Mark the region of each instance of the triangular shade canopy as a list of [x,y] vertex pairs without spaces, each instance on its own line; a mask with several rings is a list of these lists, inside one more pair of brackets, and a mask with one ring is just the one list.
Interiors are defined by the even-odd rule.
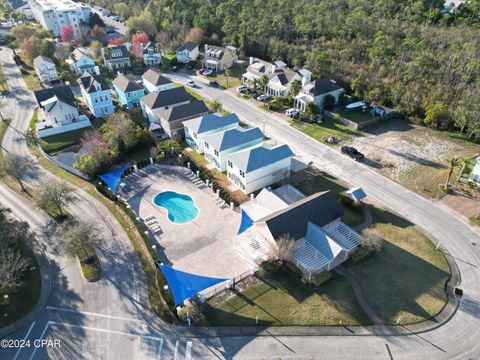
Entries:
[[252,226],[253,225],[253,221],[243,209],[241,212],[241,222],[240,227],[237,234],[238,235],[242,233]]
[[174,300],[176,306],[180,304],[185,300],[212,286],[225,281],[229,279],[214,278],[201,276],[180,271],[169,266],[157,264],[163,273],[167,281],[171,293],[172,293]]
[[99,176],[106,184],[110,189],[111,191],[115,193],[119,182],[122,175],[128,167],[128,163],[125,164],[119,168]]

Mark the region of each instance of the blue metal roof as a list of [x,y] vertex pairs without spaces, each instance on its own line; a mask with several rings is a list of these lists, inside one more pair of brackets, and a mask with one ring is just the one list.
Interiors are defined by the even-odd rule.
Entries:
[[250,149],[240,151],[230,155],[227,159],[240,169],[246,172],[250,172],[261,168],[285,159],[290,157],[294,154],[286,144],[275,147],[270,147],[265,145]]
[[243,128],[238,127],[236,128],[206,136],[204,140],[211,146],[218,151],[222,151],[236,147],[245,144],[249,143],[256,140],[263,140],[264,135],[263,135],[262,131],[258,128],[243,129]]
[[347,195],[348,194],[356,201],[360,201],[364,199],[367,196],[365,192],[362,188],[358,187],[357,188],[353,188],[347,191]]
[[184,126],[189,128],[192,131],[198,134],[209,132],[216,129],[221,129],[227,126],[238,125],[239,119],[237,115],[233,113],[232,114],[222,115],[224,116],[214,113],[184,122]]

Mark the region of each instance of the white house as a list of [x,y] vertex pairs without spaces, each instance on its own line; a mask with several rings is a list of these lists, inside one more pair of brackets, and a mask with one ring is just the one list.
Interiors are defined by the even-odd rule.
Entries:
[[80,115],[78,110],[73,101],[74,97],[69,86],[60,86],[62,87],[41,90],[34,93],[40,108],[38,115],[39,120],[36,125],[37,137],[42,138],[84,128],[91,126],[90,120],[84,115]]
[[85,72],[77,81],[80,87],[81,92],[84,104],[87,106],[95,117],[104,117],[109,115],[115,111],[110,93],[110,89],[101,75],[92,74]]
[[131,67],[130,56],[130,52],[131,43],[126,43],[123,45],[110,46],[101,49],[101,53],[105,64],[111,71],[127,69]]
[[259,128],[252,128],[246,129],[239,127],[236,128],[216,133],[204,137],[204,154],[205,158],[222,172],[227,170],[227,156],[238,151],[260,145],[263,141],[264,136],[262,132]]
[[34,68],[38,77],[42,82],[47,83],[58,79],[58,76],[55,64],[50,58],[43,56],[37,56],[33,61]]
[[159,118],[160,112],[167,110],[171,107],[186,104],[190,102],[190,95],[186,91],[184,87],[179,87],[157,92],[152,92],[140,99],[140,105],[142,109],[143,114],[149,119],[150,123],[159,123]]
[[252,86],[255,81],[261,81],[264,75],[268,77],[276,71],[277,67],[275,64],[257,58],[251,57],[249,59],[249,65],[244,73],[241,78],[242,82],[248,86]]
[[151,66],[158,67],[161,65],[162,61],[162,56],[161,52],[156,50],[155,45],[156,44],[150,41],[147,45],[144,46],[142,42],[141,47],[143,61],[145,66]]
[[288,145],[283,145],[272,147],[264,144],[264,145],[240,151],[227,156],[227,172],[228,178],[244,192],[248,194],[268,186],[287,179],[290,175],[292,152]]
[[470,180],[472,181],[478,185],[480,185],[480,157],[477,157],[476,159],[476,163],[470,175]]
[[237,59],[237,49],[232,46],[221,47],[205,44],[205,50],[204,57],[202,61],[202,66],[206,69],[214,71],[220,71],[230,67],[234,64]]
[[329,95],[335,99],[335,103],[338,103],[340,95],[344,92],[344,89],[335,82],[331,80],[325,78],[321,78],[307,83],[303,86],[301,90],[294,100],[294,107],[298,109],[303,112],[305,112],[308,104],[313,102],[318,108],[322,108],[324,104],[325,97]]
[[239,126],[239,119],[237,115],[232,113],[225,115],[221,115],[217,113],[212,113],[186,121],[183,123],[184,127],[185,139],[188,145],[200,153],[204,153],[204,138],[211,134],[235,128]]
[[187,63],[191,61],[196,61],[198,57],[199,53],[199,49],[198,44],[197,44],[193,42],[187,42],[181,46],[176,50],[176,54],[177,62],[186,64]]
[[88,53],[85,49],[76,48],[71,54],[70,56],[66,61],[70,66],[70,67],[76,74],[81,75],[85,72],[92,74],[97,74],[99,73],[98,69],[95,65],[95,61]]
[[8,0],[8,3],[11,8],[13,12],[17,13],[24,14],[27,19],[33,19],[33,15],[29,5],[27,1],[25,0]]
[[[269,77],[269,81],[265,88],[265,94],[276,97],[286,97],[290,96],[292,84],[295,81],[299,81],[301,85],[308,83],[311,79],[311,72],[305,69],[300,70],[296,71],[286,68],[277,68],[277,65],[274,64],[273,73]],[[282,61],[282,66],[284,64]]]
[[168,78],[162,75],[160,71],[156,69],[148,69],[142,76],[143,85],[147,93],[155,92],[159,92],[165,90],[172,89],[174,85],[172,81]]

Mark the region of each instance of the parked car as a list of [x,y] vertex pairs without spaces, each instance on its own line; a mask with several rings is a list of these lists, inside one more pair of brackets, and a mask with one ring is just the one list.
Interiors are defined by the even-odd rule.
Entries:
[[255,99],[262,102],[266,102],[270,97],[267,95],[263,94],[259,96]]
[[188,80],[186,84],[191,87],[194,88],[195,86],[195,82],[192,80]]
[[201,75],[203,75],[205,71],[205,70],[206,69],[202,68],[198,70],[198,73]]
[[171,70],[173,72],[177,72],[178,71],[178,67],[177,66],[173,66]]
[[341,149],[341,153],[347,155],[356,161],[361,161],[366,157],[361,153],[355,148],[347,146],[342,146]]
[[211,70],[205,70],[203,73],[204,76],[208,76],[213,74],[213,71]]
[[115,33],[116,31],[115,29],[111,27],[107,27],[106,30],[107,33],[110,34]]
[[258,92],[253,92],[252,97],[254,98],[252,99],[256,99],[262,94],[256,93]]
[[240,85],[237,89],[238,92],[241,93],[246,93],[248,91],[248,87],[244,85]]
[[217,81],[211,80],[213,81],[209,81],[209,85],[213,87],[220,87],[220,85]]
[[300,111],[298,109],[294,108],[290,108],[286,110],[286,115],[292,118],[294,118],[299,115]]

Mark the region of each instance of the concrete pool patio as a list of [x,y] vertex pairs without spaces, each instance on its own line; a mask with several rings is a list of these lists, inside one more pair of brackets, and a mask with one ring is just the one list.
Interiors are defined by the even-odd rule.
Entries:
[[[162,229],[155,237],[154,243],[158,246],[157,252],[163,252],[167,260],[175,269],[205,276],[228,278],[232,278],[249,270],[251,266],[233,249],[233,238],[236,234],[240,225],[241,215],[227,206],[219,207],[215,201],[216,197],[212,190],[204,185],[199,186],[192,182],[187,175],[191,171],[183,167],[166,165],[154,164],[146,167],[125,179],[127,184],[126,191],[120,191],[120,195],[142,219],[154,216]],[[199,211],[198,215],[193,221],[183,224],[175,224],[168,219],[167,210],[154,204],[155,195],[167,191],[172,191],[192,197]]]

